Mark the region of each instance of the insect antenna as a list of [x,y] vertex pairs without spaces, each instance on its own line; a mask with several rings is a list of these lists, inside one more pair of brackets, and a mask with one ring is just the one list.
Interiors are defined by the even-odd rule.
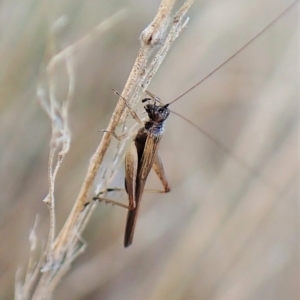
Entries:
[[234,153],[231,149],[227,147],[218,140],[217,139],[202,128],[197,125],[182,115],[174,111],[170,110],[172,114],[176,115],[184,120],[193,127],[200,132],[209,139],[217,146],[224,151],[227,155],[231,157],[247,170],[254,176],[259,177],[267,186],[271,184],[265,180],[262,175],[257,169],[252,167],[243,159],[239,156]]
[[176,98],[167,104],[169,105],[173,104],[175,102],[180,99],[198,86],[217,71],[227,64],[230,60],[236,56],[241,52],[250,44],[257,38],[263,34],[265,32],[275,23],[282,17],[299,2],[295,1],[289,6],[280,14],[263,29],[245,44],[238,50],[221,64],[198,82],[190,88]]
[[162,105],[166,107],[170,104],[164,104],[160,99],[160,98],[155,95],[147,90],[144,92],[149,95],[152,98],[146,98],[142,100],[143,103],[147,101],[149,101],[153,99],[155,102],[159,102]]

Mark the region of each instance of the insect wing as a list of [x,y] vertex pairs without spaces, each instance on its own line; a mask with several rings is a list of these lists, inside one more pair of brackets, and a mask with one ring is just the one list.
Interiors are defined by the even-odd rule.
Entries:
[[125,158],[125,187],[128,195],[129,201],[129,208],[131,209],[135,208],[136,204],[136,184],[137,180],[138,164],[138,154],[136,146],[134,142],[133,142],[130,147],[130,148],[127,152]]
[[158,146],[161,136],[153,136],[149,135],[147,138],[144,149],[142,157],[139,163],[138,170],[138,177],[136,177],[135,203],[135,208],[128,211],[126,225],[124,241],[124,246],[127,247],[131,245],[133,238],[136,221],[138,214],[139,206],[141,197],[143,193],[146,180],[153,165]]
[[143,184],[144,186],[146,180],[153,165],[156,153],[157,153],[158,145],[161,138],[161,135],[154,136],[150,134],[147,138],[144,149],[142,157],[140,162],[139,169],[138,177],[138,181],[140,181],[138,188],[142,189],[143,192]]

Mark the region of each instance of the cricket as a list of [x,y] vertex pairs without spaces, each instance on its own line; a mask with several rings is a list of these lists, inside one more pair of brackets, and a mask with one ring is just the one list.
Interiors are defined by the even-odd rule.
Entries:
[[[102,200],[108,203],[115,204],[127,208],[128,212],[125,231],[124,244],[125,247],[130,246],[132,242],[141,199],[143,194],[146,181],[152,167],[164,187],[164,193],[171,191],[165,175],[162,162],[158,150],[158,146],[164,131],[165,122],[171,112],[168,108],[169,104],[162,104],[159,98],[148,91],[145,92],[152,98],[144,98],[141,102],[149,102],[144,107],[150,119],[143,124],[143,123],[136,114],[129,106],[126,99],[122,98],[125,102],[133,118],[140,124],[145,125],[138,131],[125,156],[125,189],[128,195],[129,205],[127,206],[111,200],[102,199],[98,196],[93,199],[96,200]],[[114,133],[111,134],[119,140],[126,136],[118,136]],[[122,97],[119,93],[115,92],[118,96]],[[113,189],[107,190],[112,192]]]
[[[281,14],[237,51],[220,65],[198,82],[179,96],[167,104],[163,104],[160,98],[148,91],[145,91],[148,97],[141,100],[145,104],[144,108],[148,116],[148,120],[144,122],[140,119],[134,110],[130,106],[127,100],[119,93],[114,91],[125,103],[131,115],[141,126],[137,133],[134,137],[125,155],[125,189],[128,196],[128,205],[100,197],[105,192],[120,190],[112,188],[101,192],[92,200],[113,204],[128,209],[124,239],[124,247],[129,247],[132,243],[141,201],[149,173],[153,169],[162,184],[163,188],[162,192],[166,193],[170,191],[170,186],[166,177],[162,161],[158,150],[160,142],[164,132],[165,123],[171,112],[182,118],[211,140],[225,152],[246,168],[252,175],[258,177],[263,181],[265,180],[259,173],[244,162],[241,158],[237,156],[229,149],[225,147],[215,138],[181,115],[170,110],[169,106],[180,99],[198,86],[209,77],[242,51],[259,36],[261,35],[279,19],[290,7],[286,11]],[[119,136],[114,132],[110,132],[116,139],[121,140],[127,136],[127,134]],[[103,132],[109,132],[104,129]]]

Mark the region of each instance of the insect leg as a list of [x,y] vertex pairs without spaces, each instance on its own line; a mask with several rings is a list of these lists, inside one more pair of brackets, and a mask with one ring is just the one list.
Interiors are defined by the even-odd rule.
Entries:
[[157,151],[155,155],[154,160],[153,167],[152,167],[155,172],[160,180],[164,188],[164,192],[166,193],[170,191],[170,187],[167,180],[164,170],[161,158],[158,151]]
[[105,129],[100,131],[108,133],[110,133],[119,141],[120,141],[128,137],[129,136],[134,135],[130,132],[128,132],[118,136],[115,132],[106,130]]
[[104,202],[107,204],[110,204],[122,207],[128,209],[129,209],[129,206],[127,205],[113,200],[100,197],[100,196],[100,195],[102,192],[97,195],[98,196],[93,197],[94,202],[95,201]]
[[[127,101],[120,93],[113,89],[114,93],[120,97],[125,103],[130,112],[131,115],[139,124],[144,125],[144,122],[140,119],[136,113],[131,107]],[[129,136],[129,133],[121,134],[123,135],[118,136],[115,132],[106,130],[105,129],[101,131],[104,132],[111,133],[116,139],[120,141]]]
[[[120,188],[117,187],[113,188],[109,188],[104,191],[107,192],[113,192],[118,191],[116,192],[126,191],[126,188]],[[144,189],[144,192],[151,193],[166,193],[166,191],[165,190],[151,189]],[[98,194],[100,195],[102,193],[104,193],[102,192],[100,193]],[[96,198],[98,197],[94,197]],[[96,200],[98,199],[94,199]]]
[[[92,199],[94,200],[105,201],[103,202],[108,203],[126,208],[130,210],[134,209],[136,205],[135,197],[136,189],[136,183],[138,164],[138,155],[136,147],[134,142],[132,142],[125,156],[125,186],[127,194],[128,194],[129,204],[128,206],[113,200],[106,199],[101,197],[102,192],[101,192],[96,196]],[[119,189],[107,189],[106,192],[111,191],[117,190]]]
[[140,124],[142,125],[144,124],[142,120],[140,119],[136,113],[131,107],[127,101],[120,93],[113,89],[114,93],[120,97],[125,103],[130,112],[131,116]]

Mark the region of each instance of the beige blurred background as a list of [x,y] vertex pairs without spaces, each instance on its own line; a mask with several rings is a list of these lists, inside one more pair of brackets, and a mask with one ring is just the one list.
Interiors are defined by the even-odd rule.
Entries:
[[[170,116],[160,148],[165,169],[172,189],[169,194],[145,194],[132,247],[123,249],[123,238],[126,213],[122,208],[99,204],[83,236],[87,243],[87,249],[75,262],[72,269],[58,287],[53,299],[204,299],[249,300],[299,299],[299,268],[298,135],[297,44],[297,8],[294,8],[241,53],[202,84],[171,107],[210,133],[260,174],[256,176],[184,121],[176,116]],[[104,33],[96,36],[76,53],[75,72],[76,77],[75,98],[70,108],[71,149],[59,173],[56,189],[58,229],[62,226],[75,200],[88,166],[89,160],[101,138],[99,130],[106,127],[117,99],[110,89],[122,90],[139,48],[139,34],[152,19],[161,1],[90,1],[37,1],[2,1],[0,12],[1,31],[0,46],[1,66],[0,89],[1,121],[0,148],[1,179],[0,224],[0,299],[13,299],[14,279],[17,268],[26,268],[29,250],[29,233],[37,216],[39,217],[38,234],[41,243],[46,240],[49,223],[48,210],[42,201],[47,193],[47,163],[51,133],[49,120],[37,102],[36,89],[40,79],[40,71],[50,57],[46,47],[51,41],[49,32],[54,23],[62,25],[55,33],[55,42],[58,51],[73,43],[118,11],[123,10],[123,17]],[[188,27],[176,42],[149,88],[166,102],[170,101],[194,84],[234,53],[287,7],[293,1],[255,0],[204,0],[195,2],[188,14],[190,18]],[[57,97],[65,97],[67,77],[63,66],[55,75],[59,82]],[[148,188],[161,188],[158,181],[152,173],[147,183]],[[123,186],[123,169],[115,180],[115,186]],[[126,203],[126,194],[116,198]]]

